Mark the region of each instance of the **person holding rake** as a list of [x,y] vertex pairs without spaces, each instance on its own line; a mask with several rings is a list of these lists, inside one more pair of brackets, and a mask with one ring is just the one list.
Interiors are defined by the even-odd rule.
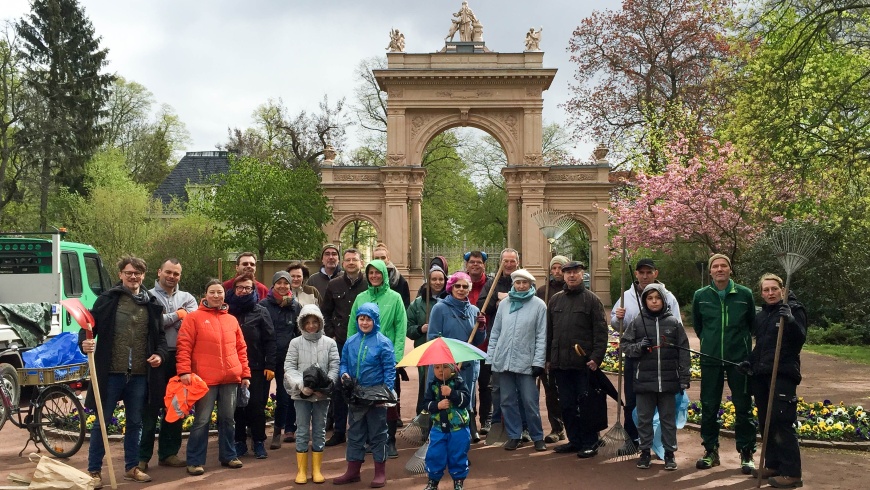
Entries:
[[620,350],[635,361],[632,374],[637,401],[637,413],[641,455],[636,465],[640,469],[649,469],[651,462],[651,447],[654,433],[653,424],[654,413],[658,410],[662,433],[662,440],[665,450],[665,470],[676,470],[677,466],[674,453],[677,449],[676,422],[676,394],[688,388],[690,383],[690,358],[688,350],[671,348],[662,348],[668,345],[682,346],[688,349],[689,342],[681,321],[672,314],[666,301],[666,291],[663,285],[654,283],[645,287],[641,296],[643,305],[641,313],[628,326],[620,342]]

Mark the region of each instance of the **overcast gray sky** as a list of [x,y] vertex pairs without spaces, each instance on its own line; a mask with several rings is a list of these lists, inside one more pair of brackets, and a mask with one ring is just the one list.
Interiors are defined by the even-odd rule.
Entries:
[[[406,36],[406,52],[433,52],[443,48],[452,13],[458,11],[462,0],[401,1],[397,0],[322,0],[318,1],[236,0],[80,0],[104,46],[109,48],[109,70],[145,86],[154,94],[157,104],[169,104],[184,122],[193,139],[189,151],[211,150],[226,140],[227,127],[250,127],[252,110],[270,98],[281,98],[293,114],[301,109],[314,110],[325,93],[333,101],[345,96],[352,103],[355,83],[354,70],[361,59],[385,54],[391,27],[399,28]],[[486,46],[496,52],[522,52],[525,34],[530,27],[544,27],[541,48],[545,51],[544,64],[559,70],[550,90],[544,93],[545,105],[545,121],[566,123],[565,112],[557,106],[569,99],[569,87],[575,68],[566,49],[573,30],[594,9],[619,9],[620,0],[576,1],[469,0],[469,5],[483,24]],[[17,20],[30,11],[29,0],[1,0],[0,19]],[[579,141],[574,156],[587,157],[594,145]],[[352,128],[350,144],[355,144]]]

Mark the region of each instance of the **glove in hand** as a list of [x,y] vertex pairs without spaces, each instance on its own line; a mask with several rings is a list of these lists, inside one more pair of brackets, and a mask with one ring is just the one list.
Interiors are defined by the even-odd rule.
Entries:
[[680,388],[681,386],[681,390],[685,391],[685,390],[689,389],[690,385],[690,383],[681,383]]
[[271,381],[275,378],[275,374],[273,370],[265,369],[264,372],[265,378],[267,382]]
[[544,368],[542,367],[536,366],[532,366],[531,371],[533,373],[531,373],[533,377],[539,377],[544,374]]
[[749,361],[741,361],[737,367],[737,371],[741,374],[746,376],[750,376],[754,374]]
[[487,320],[485,315],[483,314],[479,314],[476,319],[479,325],[479,328],[486,327],[487,323]]
[[779,310],[779,316],[785,319],[786,324],[794,323],[795,319],[792,313],[790,306],[787,304],[782,304]]
[[646,337],[645,337],[641,340],[640,344],[640,348],[644,351],[649,351],[651,350],[652,342],[650,338]]
[[302,395],[306,396],[306,397],[310,396],[314,393],[313,389],[312,389],[308,387],[303,387],[301,390]]

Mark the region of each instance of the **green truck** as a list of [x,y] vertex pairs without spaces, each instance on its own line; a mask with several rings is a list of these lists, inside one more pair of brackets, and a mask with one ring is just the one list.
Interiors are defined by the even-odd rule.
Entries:
[[23,367],[20,352],[37,345],[49,337],[65,332],[79,332],[80,326],[60,305],[61,301],[68,298],[77,298],[90,309],[99,295],[112,287],[117,278],[110,276],[97,250],[93,246],[62,240],[66,232],[62,229],[54,232],[6,232],[0,233],[0,382],[18,385],[16,368]]

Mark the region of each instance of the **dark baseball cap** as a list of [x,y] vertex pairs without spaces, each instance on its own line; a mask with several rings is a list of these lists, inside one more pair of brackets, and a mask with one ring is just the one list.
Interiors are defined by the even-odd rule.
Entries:
[[570,261],[562,266],[562,271],[564,271],[572,269],[581,269],[585,270],[587,268],[586,267],[582,262],[578,261]]
[[639,270],[643,267],[649,267],[654,270],[656,270],[657,269],[655,264],[653,260],[649,258],[643,258],[645,259],[641,259],[637,262],[635,270]]

